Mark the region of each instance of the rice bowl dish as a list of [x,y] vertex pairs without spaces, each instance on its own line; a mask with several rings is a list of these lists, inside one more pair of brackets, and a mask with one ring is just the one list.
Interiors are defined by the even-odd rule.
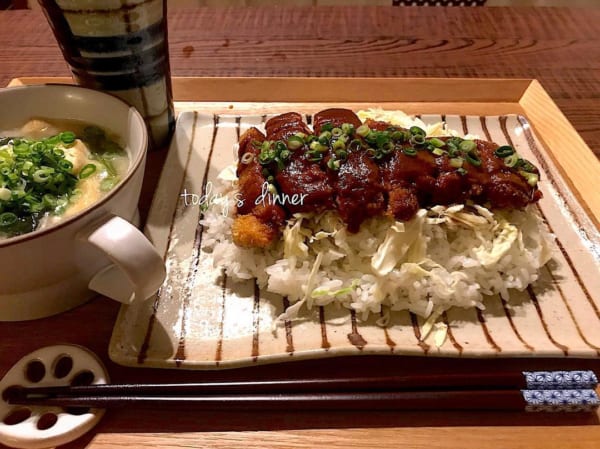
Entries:
[[[484,309],[484,296],[498,294],[505,300],[510,299],[510,289],[524,290],[538,279],[538,270],[550,260],[553,236],[549,233],[534,204],[518,209],[501,210],[467,201],[463,204],[440,204],[419,208],[410,220],[399,220],[389,216],[376,216],[365,218],[357,232],[351,232],[336,211],[298,212],[291,215],[282,227],[281,238],[265,248],[242,247],[234,242],[233,228],[239,203],[239,187],[234,167],[229,167],[220,176],[221,185],[215,186],[219,194],[203,212],[203,250],[212,252],[215,267],[223,267],[231,279],[245,280],[255,278],[260,288],[286,297],[291,304],[280,318],[293,319],[302,315],[304,308],[336,304],[354,310],[360,318],[365,319],[372,314],[380,315],[379,324],[386,325],[391,310],[408,310],[424,318],[430,324],[451,307]],[[446,128],[443,122],[429,125],[395,111],[370,110],[357,113],[361,119],[381,120],[405,128],[416,126],[424,129],[428,138],[440,136],[458,136],[457,132]]]

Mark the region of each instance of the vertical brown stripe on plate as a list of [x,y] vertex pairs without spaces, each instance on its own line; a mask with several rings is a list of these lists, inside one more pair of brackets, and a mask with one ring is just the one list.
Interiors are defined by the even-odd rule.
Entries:
[[[293,342],[292,325],[291,321],[286,319],[284,322],[286,337],[286,351],[292,356],[295,350]],[[285,295],[282,299],[283,304],[284,312],[289,308],[290,304],[288,299]]]
[[259,347],[259,341],[260,319],[260,289],[255,279],[254,281],[254,296],[253,313],[252,311],[253,319],[253,327],[252,350],[251,355],[255,362],[260,354]]
[[[180,336],[177,350],[174,359],[177,365],[180,366],[186,358],[185,351],[185,342],[187,334],[189,307],[197,273],[200,259],[203,232],[204,228],[199,222],[203,216],[203,212],[201,212],[200,219],[196,228],[189,272],[181,293],[183,297],[181,312],[181,325]],[[213,131],[210,148],[207,158],[202,181],[202,195],[205,194],[211,162],[218,130],[219,116],[214,115]]]
[[351,309],[350,311],[351,321],[351,333],[347,334],[349,341],[361,351],[368,343],[367,342],[358,331],[357,319],[355,310]]
[[534,305],[538,315],[540,319],[545,332],[551,342],[564,353],[565,356],[569,356],[568,355],[569,348],[566,346],[556,341],[551,334],[542,312],[540,305],[531,285],[529,285],[526,290],[530,298]]
[[480,122],[482,129],[484,132],[485,138],[486,140],[491,142],[492,140],[491,135],[487,126],[486,117],[484,116],[480,116]]
[[418,345],[423,351],[426,355],[429,352],[430,346],[429,344],[425,343],[422,339],[421,331],[419,325],[417,316],[412,312],[409,312],[409,313],[411,320],[413,330],[418,342]]
[[[156,315],[163,292],[162,286],[157,293],[153,306],[152,314],[149,319],[143,342],[138,355],[138,363],[143,364],[146,358],[150,340],[156,318]],[[182,192],[186,177],[187,169],[189,165],[196,133],[196,128],[198,117],[198,113],[194,110],[192,124],[192,130],[186,156],[186,160],[183,168],[183,172],[178,191],[177,189],[178,195]],[[176,206],[170,221],[170,226],[165,249],[162,260],[166,262],[168,251],[171,245],[174,226],[177,217],[183,209],[183,206],[180,207]],[[179,200],[177,204],[181,204]]]
[[[387,328],[388,324],[387,322],[386,325],[382,326],[386,342],[386,343],[389,347],[391,352],[394,352],[395,346],[397,345],[395,341],[392,340],[389,334],[388,327]],[[384,313],[383,311],[379,314],[382,318],[384,317]]]
[[498,295],[499,300],[500,300],[506,316],[508,320],[510,326],[517,338],[524,346],[528,350],[532,352],[535,351],[535,348],[525,341],[518,330],[512,318],[511,312],[508,308],[508,304],[507,301]]
[[480,325],[484,334],[485,338],[488,343],[496,352],[501,352],[502,348],[495,342],[490,333],[484,316],[480,309],[476,309],[477,318]]
[[462,355],[463,351],[463,348],[458,342],[453,334],[451,326],[450,326],[448,317],[446,312],[445,311],[442,315],[442,319],[444,324],[446,325],[447,331],[447,335],[450,341],[454,348],[458,351],[459,355]]
[[467,120],[466,116],[462,115],[461,114],[460,118],[464,135],[466,135],[470,132],[468,132],[468,127]]
[[222,301],[219,322],[219,334],[215,356],[215,360],[218,367],[222,358],[222,353],[224,330],[224,323],[226,311],[227,285],[227,276],[226,269],[222,266],[221,271],[222,280],[221,285],[222,288],[221,293]]
[[331,345],[328,340],[327,334],[327,330],[325,318],[325,310],[323,306],[319,306],[319,318],[321,334],[321,348],[328,350],[331,346]]

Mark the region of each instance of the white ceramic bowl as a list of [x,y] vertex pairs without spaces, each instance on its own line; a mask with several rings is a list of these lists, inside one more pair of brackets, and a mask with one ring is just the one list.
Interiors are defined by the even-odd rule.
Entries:
[[126,303],[135,299],[146,298],[156,291],[163,282],[165,274],[163,259],[141,232],[129,223],[137,221],[137,208],[143,177],[148,140],[146,128],[140,114],[120,99],[94,90],[68,85],[40,85],[0,89],[0,129],[10,129],[20,126],[32,118],[63,120],[77,120],[96,125],[121,137],[127,149],[130,161],[129,168],[123,180],[98,202],[77,214],[51,227],[9,239],[0,241],[0,321],[26,320],[48,316],[71,308],[89,299],[95,294],[92,290]]

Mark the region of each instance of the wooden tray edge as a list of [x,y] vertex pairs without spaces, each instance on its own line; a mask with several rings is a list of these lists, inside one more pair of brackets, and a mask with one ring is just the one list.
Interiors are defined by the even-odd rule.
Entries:
[[596,156],[591,150],[542,86],[537,80],[533,80],[519,102],[536,134],[553,160],[567,184],[596,227],[600,230],[600,197],[595,190],[600,174],[600,162]]

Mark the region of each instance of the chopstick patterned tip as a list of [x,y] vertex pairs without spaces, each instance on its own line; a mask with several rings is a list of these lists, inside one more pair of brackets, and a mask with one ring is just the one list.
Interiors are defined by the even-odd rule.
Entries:
[[578,390],[570,389],[568,390],[522,390],[523,399],[525,400],[525,411],[530,412],[591,412],[597,409],[600,405],[600,401],[595,391],[590,389]]
[[523,374],[525,378],[526,385],[525,390],[556,390],[585,389],[595,389],[598,385],[598,379],[594,372],[589,370],[574,370],[572,371],[524,371]]

